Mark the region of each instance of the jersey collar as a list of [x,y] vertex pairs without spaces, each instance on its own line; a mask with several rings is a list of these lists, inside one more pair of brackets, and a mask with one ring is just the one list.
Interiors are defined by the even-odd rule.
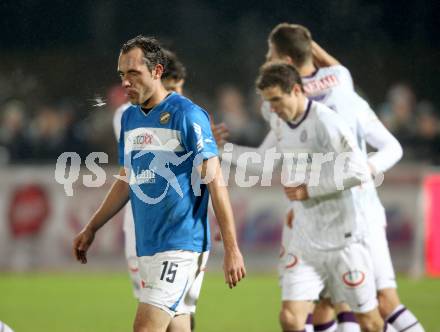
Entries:
[[306,119],[311,108],[312,101],[308,99],[307,100],[307,106],[305,111],[299,120],[295,121],[288,121],[287,124],[291,129],[295,129],[300,126],[301,123]]
[[143,116],[147,117],[154,112],[154,110],[161,106],[164,103],[169,100],[170,97],[176,94],[175,92],[169,92],[166,97],[159,103],[152,108],[150,110],[148,113],[145,113],[142,109],[141,105],[138,105],[138,110]]

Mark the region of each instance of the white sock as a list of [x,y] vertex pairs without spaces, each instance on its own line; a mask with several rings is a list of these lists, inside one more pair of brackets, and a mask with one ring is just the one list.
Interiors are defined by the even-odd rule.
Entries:
[[388,324],[392,325],[397,331],[402,332],[425,332],[425,331],[414,315],[403,305],[399,305],[387,319]]
[[337,330],[337,325],[335,320],[333,320],[331,321],[323,324],[315,325],[314,327],[314,331],[317,332],[336,332]]
[[361,332],[359,324],[357,322],[353,312],[342,312],[337,315],[338,322],[338,326],[337,331],[340,332]]
[[313,322],[312,315],[313,314],[309,314],[307,317],[307,318],[305,326],[305,331],[308,332],[314,332]]

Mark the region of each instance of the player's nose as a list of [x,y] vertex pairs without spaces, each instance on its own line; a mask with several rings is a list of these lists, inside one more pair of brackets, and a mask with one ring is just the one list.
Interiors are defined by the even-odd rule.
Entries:
[[122,86],[125,88],[127,88],[131,86],[131,84],[128,79],[123,79],[122,82]]

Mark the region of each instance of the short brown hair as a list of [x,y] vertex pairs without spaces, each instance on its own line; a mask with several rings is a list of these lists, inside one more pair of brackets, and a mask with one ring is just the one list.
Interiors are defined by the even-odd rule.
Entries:
[[167,65],[163,73],[161,78],[162,80],[171,79],[178,81],[183,80],[186,78],[186,69],[182,63],[181,63],[176,54],[169,50],[165,49],[163,49],[165,55],[167,59]]
[[256,82],[256,86],[260,91],[270,87],[279,86],[284,93],[290,93],[294,85],[296,84],[300,85],[302,91],[304,92],[301,77],[295,67],[289,64],[283,63],[267,63],[260,68],[260,72]]
[[312,56],[312,47],[311,49],[312,36],[309,30],[303,26],[295,24],[281,23],[272,30],[269,36],[269,41],[275,48],[278,53],[282,55],[291,57],[296,66],[301,66],[305,64],[308,59]]
[[121,53],[125,54],[133,49],[138,48],[142,50],[146,64],[150,71],[158,64],[162,65],[165,68],[167,64],[167,59],[161,46],[157,39],[153,37],[146,37],[142,35],[138,35],[124,43],[120,51]]

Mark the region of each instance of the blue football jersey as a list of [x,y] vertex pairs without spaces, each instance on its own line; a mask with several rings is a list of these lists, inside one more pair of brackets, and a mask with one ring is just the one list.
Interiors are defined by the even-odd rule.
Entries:
[[126,168],[130,189],[130,196],[135,224],[137,256],[147,256],[169,250],[186,250],[198,252],[209,250],[210,244],[209,224],[207,218],[207,212],[209,197],[207,186],[200,183],[200,177],[196,167],[205,160],[218,155],[218,150],[210,126],[209,116],[205,111],[188,99],[173,92],[146,114],[139,106],[132,106],[124,112],[121,122],[121,133],[119,143],[119,163]]

